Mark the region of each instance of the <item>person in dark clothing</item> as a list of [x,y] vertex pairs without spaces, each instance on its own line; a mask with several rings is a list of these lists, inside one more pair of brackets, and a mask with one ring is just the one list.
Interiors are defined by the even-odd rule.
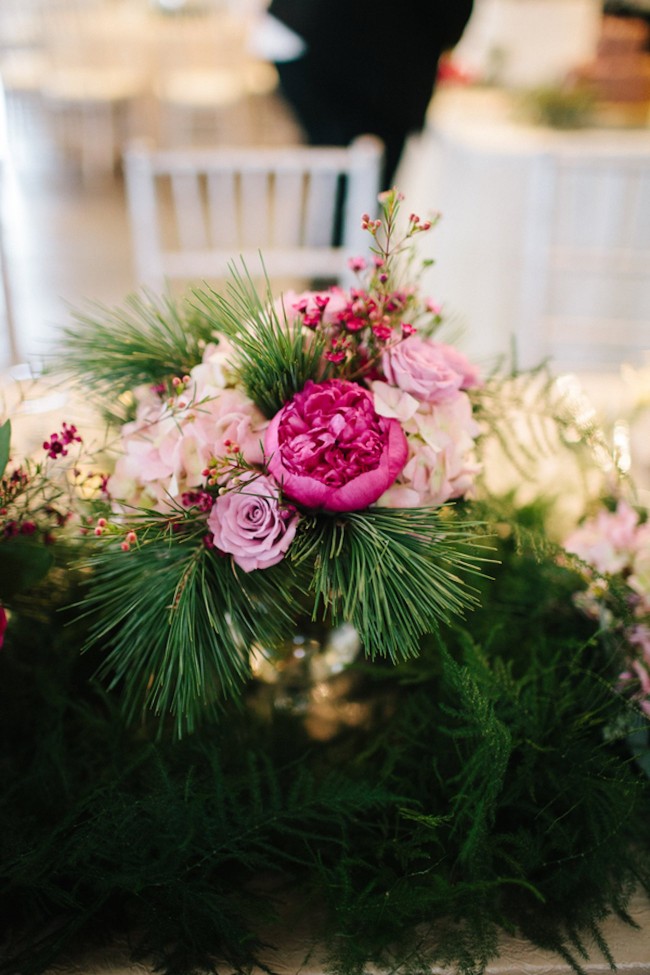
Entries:
[[303,54],[291,60],[276,62],[281,91],[293,109],[308,141],[314,145],[346,145],[359,135],[369,133],[379,136],[385,144],[385,157],[382,179],[383,188],[390,188],[408,135],[423,128],[427,108],[433,92],[440,55],[458,42],[472,12],[473,0],[401,0],[386,14],[384,5],[376,0],[271,0],[268,13],[304,41]]

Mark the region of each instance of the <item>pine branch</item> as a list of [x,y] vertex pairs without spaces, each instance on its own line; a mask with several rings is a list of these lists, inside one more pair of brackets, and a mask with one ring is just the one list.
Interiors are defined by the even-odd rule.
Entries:
[[448,509],[371,509],[361,513],[351,513],[341,517],[316,517],[294,543],[289,557],[300,567],[314,565],[310,588],[314,596],[313,618],[330,614],[333,625],[348,621],[356,626],[368,657],[389,657],[393,662],[418,655],[420,636],[437,629],[440,622],[455,614],[460,615],[477,603],[476,594],[462,576],[479,572],[480,563],[487,562],[486,551],[477,545],[477,525],[448,518]]
[[84,617],[91,619],[88,646],[108,645],[110,649],[99,675],[110,678],[110,688],[120,687],[128,720],[134,722],[146,707],[163,721],[172,714],[177,737],[218,712],[225,698],[236,696],[249,676],[249,651],[253,645],[269,650],[278,645],[285,636],[293,631],[295,615],[295,582],[284,568],[281,582],[275,570],[246,574],[234,571],[230,559],[223,559],[204,547],[200,539],[174,537],[172,543],[161,534],[129,554],[112,548],[97,553],[87,564],[92,573],[88,595],[82,604]]
[[145,292],[129,296],[122,307],[111,308],[98,303],[91,304],[88,311],[73,310],[74,324],[63,329],[64,357],[53,364],[53,371],[67,375],[72,374],[85,389],[90,392],[104,410],[114,408],[118,420],[122,416],[116,402],[122,393],[128,393],[141,384],[153,385],[168,382],[170,377],[187,374],[201,360],[206,343],[215,340],[213,326],[187,303],[170,296],[158,297]]
[[194,292],[202,312],[213,322],[215,329],[227,335],[237,350],[239,360],[238,369],[242,384],[248,395],[267,417],[272,417],[296,393],[303,388],[307,380],[317,378],[322,371],[323,338],[316,332],[310,333],[310,342],[305,341],[305,331],[299,322],[288,322],[285,314],[280,318],[268,281],[265,297],[259,295],[246,269],[242,275],[231,267],[231,279],[227,285],[228,298],[211,290]]

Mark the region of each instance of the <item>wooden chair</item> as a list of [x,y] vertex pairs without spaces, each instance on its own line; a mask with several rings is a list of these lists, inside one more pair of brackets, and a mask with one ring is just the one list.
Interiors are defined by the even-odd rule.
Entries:
[[534,162],[529,189],[520,308],[516,338],[520,364],[528,367],[549,356],[556,370],[615,369],[621,362],[642,363],[644,352],[650,348],[650,149],[647,142],[625,151],[609,145],[558,146]]
[[361,214],[376,214],[382,145],[374,136],[362,136],[346,148],[304,146],[158,150],[139,144],[126,148],[124,164],[137,282],[159,291],[173,282],[224,279],[231,264],[242,260],[253,277],[262,277],[261,253],[269,279],[328,279],[349,283],[348,258],[368,252],[369,235],[361,229]]

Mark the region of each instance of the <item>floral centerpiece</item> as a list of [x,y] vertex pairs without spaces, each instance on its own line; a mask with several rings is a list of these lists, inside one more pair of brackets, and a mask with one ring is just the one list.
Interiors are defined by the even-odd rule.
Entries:
[[[353,259],[359,287],[260,298],[247,277],[236,274],[228,298],[206,289],[195,293],[195,348],[173,370],[142,374],[142,381],[118,390],[129,402],[129,418],[118,430],[117,454],[95,530],[100,547],[93,559],[92,588],[86,603],[100,614],[92,629],[97,640],[111,632],[112,649],[105,666],[121,679],[134,716],[144,702],[157,713],[173,712],[179,733],[250,676],[249,654],[253,646],[270,654],[294,632],[301,612],[334,626],[347,622],[356,627],[367,656],[397,660],[416,656],[420,639],[451,614],[464,612],[477,601],[468,579],[488,553],[478,547],[478,527],[445,504],[469,495],[479,469],[474,445],[479,432],[471,394],[481,386],[477,370],[458,349],[436,339],[440,310],[403,277],[405,258],[414,238],[432,226],[412,213],[404,230],[398,231],[399,194],[385,195],[381,220],[363,219],[373,244],[371,260]],[[91,380],[116,380],[104,374],[106,356],[91,363]],[[71,337],[73,359],[89,334]],[[125,334],[106,340],[130,350]],[[152,341],[165,341],[157,322]]]

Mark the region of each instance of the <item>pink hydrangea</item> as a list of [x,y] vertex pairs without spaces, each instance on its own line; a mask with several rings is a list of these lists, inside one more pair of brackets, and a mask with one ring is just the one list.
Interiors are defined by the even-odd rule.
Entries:
[[248,473],[240,477],[238,486],[234,486],[217,497],[208,518],[208,526],[213,535],[214,544],[218,550],[232,556],[234,562],[246,572],[271,567],[283,559],[294,537],[299,519],[294,508],[280,504],[278,485],[269,478]]
[[247,463],[254,465],[263,462],[262,442],[267,421],[251,400],[241,391],[197,383],[191,374],[189,383],[182,395],[185,406],[158,398],[156,404],[147,397],[135,421],[124,426],[122,432],[122,454],[107,485],[108,493],[114,500],[128,505],[163,510],[178,502],[183,494],[201,485],[204,480],[203,472],[213,458],[225,456],[225,441],[237,444]]
[[650,523],[645,523],[637,529],[635,540],[635,549],[631,562],[631,574],[628,579],[628,583],[641,600],[641,611],[650,614]]
[[565,540],[564,546],[567,551],[574,554],[603,574],[616,574],[629,567],[637,546],[637,530],[639,515],[624,501],[620,501],[615,512],[603,510],[580,526]]
[[478,380],[476,371],[462,353],[452,347],[414,334],[385,351],[382,358],[383,371],[388,382],[421,401],[430,402],[440,402],[454,397],[462,389],[476,384]]
[[479,428],[473,417],[471,401],[466,393],[459,392],[454,398],[437,403],[420,403],[405,392],[395,398],[395,389],[377,381],[373,386],[376,408],[380,413],[400,416],[407,438],[409,453],[406,465],[394,484],[381,496],[378,505],[389,507],[413,507],[439,505],[451,499],[467,496],[472,490],[479,468],[474,457],[474,447]]
[[345,380],[333,379],[321,383],[307,382],[304,389],[293,397],[271,421],[266,432],[265,445],[269,471],[281,485],[286,497],[308,508],[337,512],[361,510],[374,503],[395,480],[407,460],[408,449],[405,435],[398,420],[378,416],[374,408],[372,395],[358,384]]

